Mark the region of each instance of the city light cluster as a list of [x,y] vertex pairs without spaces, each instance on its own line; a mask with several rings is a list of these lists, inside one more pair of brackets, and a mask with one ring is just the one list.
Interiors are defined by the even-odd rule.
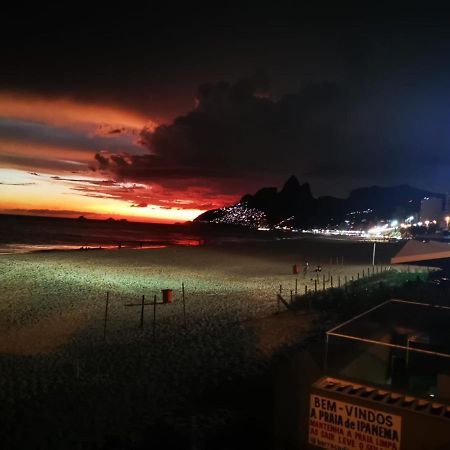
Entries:
[[373,212],[373,210],[369,208],[368,209],[361,211],[353,211],[348,213],[347,215],[354,215],[369,214]]
[[[219,224],[225,224],[243,226],[263,231],[275,230],[280,231],[309,233],[326,235],[343,236],[372,240],[377,239],[390,240],[409,239],[415,236],[433,233],[448,234],[450,218],[448,211],[430,210],[430,199],[425,199],[425,206],[417,213],[404,218],[394,217],[379,219],[374,218],[374,209],[368,208],[347,213],[342,222],[331,219],[329,224],[324,226],[304,229],[299,229],[294,215],[278,222],[269,224],[266,213],[258,209],[249,207],[247,202],[241,202],[232,206],[221,208],[218,215],[211,222]],[[425,217],[434,217],[431,220]]]
[[398,219],[390,219],[374,221],[370,221],[362,220],[358,222],[356,221],[344,220],[341,224],[330,227],[318,228],[304,230],[302,231],[315,234],[334,235],[356,237],[367,239],[408,239],[418,234],[433,232],[441,233],[448,230],[448,225],[450,221],[450,216],[446,216],[444,224],[440,224],[438,220],[417,220],[417,216],[410,216],[400,222]]
[[220,208],[221,213],[220,217],[214,218],[211,222],[216,223],[245,226],[250,228],[267,229],[267,218],[265,213],[255,208],[249,208],[246,202],[242,202],[229,207]]

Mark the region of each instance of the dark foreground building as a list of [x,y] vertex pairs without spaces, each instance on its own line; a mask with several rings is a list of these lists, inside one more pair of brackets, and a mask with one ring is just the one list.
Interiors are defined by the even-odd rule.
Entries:
[[399,450],[439,450],[450,449],[450,335],[448,328],[450,321],[450,308],[400,300],[390,300],[354,318],[327,332],[327,345],[325,357],[325,376],[319,378],[312,384],[309,400],[308,435],[308,449],[355,450]]

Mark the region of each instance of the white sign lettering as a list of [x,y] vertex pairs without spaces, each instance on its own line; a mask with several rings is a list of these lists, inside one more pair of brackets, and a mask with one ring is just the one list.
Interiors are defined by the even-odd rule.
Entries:
[[316,395],[310,395],[309,429],[309,443],[321,448],[333,450],[400,450],[401,430],[401,416],[391,414],[381,411]]

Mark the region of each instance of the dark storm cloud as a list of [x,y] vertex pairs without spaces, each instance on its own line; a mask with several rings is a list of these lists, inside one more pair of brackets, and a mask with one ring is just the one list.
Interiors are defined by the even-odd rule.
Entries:
[[275,101],[264,95],[267,91],[267,82],[249,78],[240,80],[233,85],[225,82],[204,84],[199,87],[197,97],[197,107],[186,115],[178,117],[171,124],[158,126],[154,131],[144,129],[141,134],[141,142],[149,151],[148,155],[113,154],[102,152],[96,155],[97,166],[99,170],[113,173],[119,179],[157,182],[166,185],[175,182],[180,186],[200,179],[216,181],[225,192],[244,184],[242,178],[288,172],[295,170],[302,172],[311,166],[311,157],[324,162],[343,140],[338,127],[347,111],[347,95],[341,87],[333,83],[323,83],[307,86],[297,94],[285,96]]
[[349,92],[335,83],[322,83],[308,85],[298,93],[284,96],[276,101],[260,94],[268,91],[267,81],[261,84],[259,79],[243,79],[232,85],[225,82],[201,85],[198,90],[197,107],[186,115],[178,117],[171,124],[158,127],[153,131],[144,129],[141,134],[141,143],[148,148],[150,154],[134,156],[125,153],[119,154],[97,153],[96,158],[100,170],[110,172],[121,179],[157,182],[165,186],[173,184],[180,186],[207,180],[223,192],[236,193],[246,187],[246,180],[278,174],[283,175],[293,172],[300,174],[313,173],[316,168],[337,160],[347,144],[348,138],[340,127],[345,124],[350,111]]
[[319,184],[333,176],[339,186],[352,187],[362,179],[366,182],[396,183],[399,179],[413,182],[418,174],[424,177],[421,182],[428,183],[437,169],[450,166],[450,153],[446,151],[450,141],[450,132],[446,124],[450,109],[443,100],[428,100],[426,112],[420,92],[406,90],[396,93],[365,90],[330,82],[307,85],[297,93],[282,96],[276,99],[261,95],[258,83],[252,79],[243,79],[234,84],[222,82],[201,85],[198,90],[196,108],[166,125],[161,125],[153,131],[143,129],[140,142],[150,151],[148,155],[112,154],[105,152],[96,154],[98,170],[111,173],[120,179],[157,182],[166,187],[190,185],[207,180],[224,193],[233,193],[248,186],[247,180],[280,176],[295,173],[306,179]]

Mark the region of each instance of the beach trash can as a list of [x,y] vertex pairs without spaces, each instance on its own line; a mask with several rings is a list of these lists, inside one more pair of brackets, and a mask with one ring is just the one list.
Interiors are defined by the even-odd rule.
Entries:
[[163,303],[168,304],[172,303],[172,289],[162,289],[162,297]]
[[298,274],[298,269],[297,264],[294,264],[292,267],[292,273],[294,274]]

